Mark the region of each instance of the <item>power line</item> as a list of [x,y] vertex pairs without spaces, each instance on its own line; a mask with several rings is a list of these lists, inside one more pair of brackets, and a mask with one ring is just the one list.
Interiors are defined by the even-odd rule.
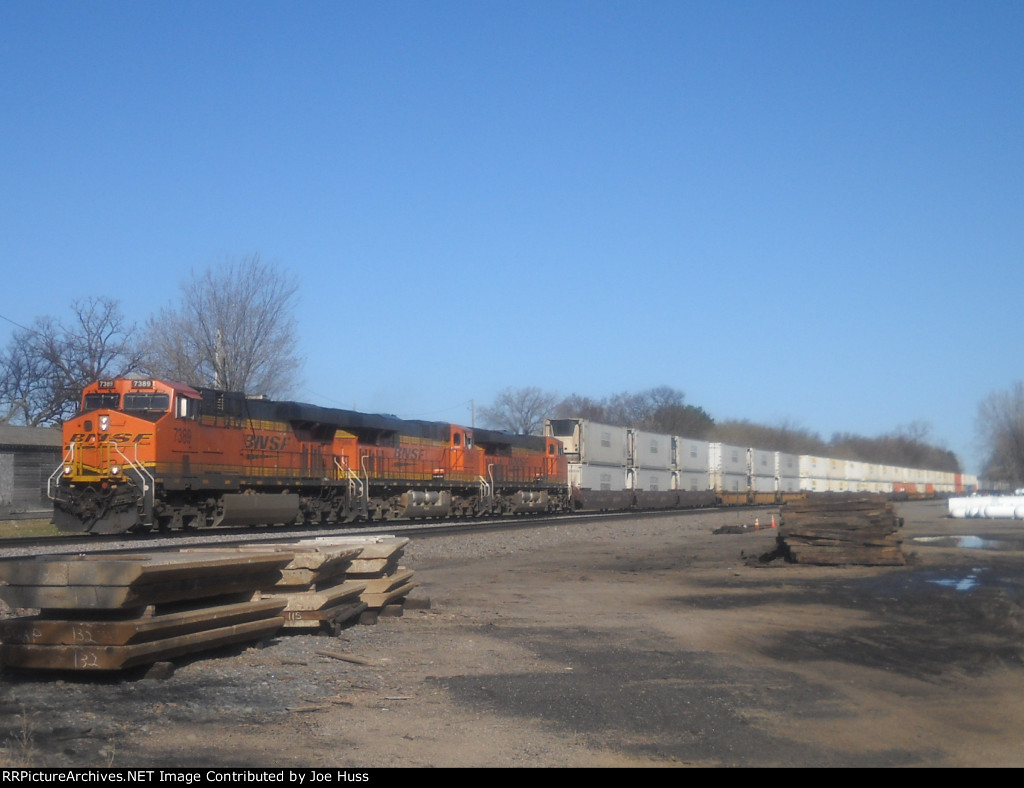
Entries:
[[0,319],[1,319],[23,330],[28,331],[32,333],[38,334],[38,332],[19,323],[9,318],[4,315],[0,314]]

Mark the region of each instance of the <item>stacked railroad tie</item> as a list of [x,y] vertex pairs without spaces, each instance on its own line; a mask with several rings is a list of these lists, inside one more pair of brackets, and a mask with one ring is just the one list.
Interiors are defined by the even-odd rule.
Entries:
[[399,565],[409,539],[403,537],[381,536],[372,538],[358,537],[324,537],[295,543],[296,547],[312,545],[322,549],[329,547],[359,546],[359,554],[352,559],[346,571],[346,577],[349,581],[365,584],[358,598],[366,606],[359,619],[363,623],[375,623],[378,615],[394,612],[400,614],[409,594],[415,586],[412,571]]
[[853,565],[902,566],[906,562],[902,551],[901,520],[895,513],[892,503],[882,496],[866,494],[836,494],[786,503],[782,511],[782,523],[778,530],[776,551],[765,558],[783,557],[791,563],[822,565]]
[[7,667],[84,670],[119,670],[166,660],[194,652],[268,637],[282,628],[285,604],[280,600],[258,598],[252,591],[275,577],[292,556],[286,553],[244,556],[148,553],[131,555],[92,555],[12,561],[0,563],[0,597],[13,608],[39,609],[39,614],[0,621],[0,663]]
[[0,666],[39,669],[82,670],[119,670],[162,662],[187,654],[238,643],[261,640],[281,632],[328,627],[335,635],[345,621],[375,622],[380,612],[400,607],[413,586],[412,572],[398,565],[408,539],[388,536],[324,538],[279,545],[252,544],[237,547],[191,548],[173,552],[42,557],[0,563],[0,598],[12,608],[35,609],[40,613],[0,621]]
[[[265,582],[259,589],[262,598],[284,601],[285,627],[291,629],[328,629],[336,635],[342,625],[358,617],[363,623],[372,623],[383,608],[401,602],[412,588],[412,571],[400,567],[398,563],[409,539],[390,536],[372,537],[327,537],[280,544],[249,544],[230,548],[234,553],[245,555],[287,553],[293,557],[270,582]],[[209,552],[221,552],[223,548],[210,548]]]

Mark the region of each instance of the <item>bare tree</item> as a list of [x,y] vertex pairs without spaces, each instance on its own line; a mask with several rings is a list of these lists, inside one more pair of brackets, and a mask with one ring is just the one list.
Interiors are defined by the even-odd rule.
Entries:
[[994,481],[1008,481],[1014,486],[1024,485],[1024,382],[1018,380],[1006,391],[993,392],[979,404],[976,425],[980,443],[986,447],[988,457],[982,472],[985,478]]
[[555,407],[554,414],[555,418],[578,418],[596,422],[607,423],[608,419],[607,409],[603,403],[588,397],[576,394],[572,394],[559,402]]
[[679,403],[659,406],[651,415],[647,423],[647,427],[650,431],[698,439],[706,439],[715,422],[709,414],[701,407]]
[[239,260],[230,260],[216,268],[210,267],[182,285],[180,299],[177,304],[161,309],[158,315],[148,321],[146,329],[146,369],[155,376],[193,385],[279,396],[287,395],[297,384],[296,374],[301,366],[301,358],[296,353],[294,310],[298,288],[296,279],[256,255]]
[[738,446],[746,446],[764,449],[770,449],[796,454],[810,454],[823,455],[827,453],[827,445],[815,434],[784,422],[778,426],[763,425],[744,420],[729,420],[716,423],[710,434],[711,440]]
[[834,433],[830,441],[823,450],[812,452],[834,457],[913,468],[926,468],[951,472],[961,472],[960,461],[953,452],[932,442],[930,436],[931,427],[927,422],[919,420],[897,427],[894,431],[875,437],[867,437],[846,433]]
[[582,418],[614,425],[638,428],[658,432],[696,438],[703,438],[715,422],[702,408],[686,404],[684,392],[668,386],[660,386],[637,393],[623,392],[599,401],[575,394],[560,401],[555,410],[555,415],[560,418]]
[[519,434],[538,435],[542,433],[545,418],[552,415],[558,396],[534,387],[519,388],[506,388],[499,393],[490,407],[481,408],[480,415],[485,425]]
[[96,379],[130,374],[140,367],[140,353],[133,339],[135,326],[125,322],[116,300],[92,297],[73,301],[68,322],[57,321],[50,317],[38,318],[32,326],[16,333],[0,360],[0,421],[36,426],[59,423],[75,412],[82,388]]

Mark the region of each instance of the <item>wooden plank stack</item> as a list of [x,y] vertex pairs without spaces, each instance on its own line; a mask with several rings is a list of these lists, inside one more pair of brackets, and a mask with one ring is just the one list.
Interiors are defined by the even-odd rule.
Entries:
[[850,565],[901,566],[906,563],[902,550],[901,521],[890,502],[882,496],[865,494],[837,494],[787,503],[782,509],[782,522],[778,530],[776,556],[781,556],[791,563],[822,565]]
[[[284,601],[285,628],[293,629],[328,629],[336,633],[342,624],[369,611],[374,612],[403,601],[415,585],[412,580],[413,572],[399,565],[408,539],[391,536],[368,537],[324,537],[274,545],[242,545],[230,549],[237,555],[257,555],[285,551],[294,556],[274,580],[261,586],[259,590],[264,597]],[[223,548],[201,548],[195,552],[224,553]]]
[[362,582],[366,585],[360,593],[360,600],[370,612],[379,611],[388,606],[402,603],[415,585],[413,581],[413,571],[399,565],[409,539],[402,537],[382,536],[371,539],[351,537],[323,537],[313,540],[299,542],[296,546],[311,544],[324,548],[355,544],[359,546],[359,555],[353,558],[346,572],[346,576],[349,580]]
[[192,548],[174,552],[36,558],[0,563],[0,596],[10,607],[38,609],[40,614],[0,621],[0,666],[82,670],[122,670],[228,644],[261,639],[282,631],[327,628],[336,633],[343,623],[363,616],[400,603],[414,586],[412,572],[399,566],[407,539],[388,536],[322,538],[277,545],[253,544],[236,547]]
[[219,646],[264,638],[279,630],[284,624],[281,601],[253,599],[253,589],[269,581],[291,558],[290,553],[259,556],[201,556],[169,553],[127,555],[93,555],[0,562],[0,597],[12,607],[39,609],[39,614],[0,622],[3,666],[83,670],[121,670]]
[[366,586],[365,582],[347,579],[346,574],[352,560],[360,555],[361,547],[357,543],[336,546],[291,543],[287,544],[253,544],[227,548],[191,548],[183,552],[213,555],[257,556],[272,554],[290,554],[291,560],[280,568],[277,575],[261,583],[256,590],[261,598],[275,600],[283,604],[284,628],[320,629],[325,627],[337,633],[342,623],[363,613],[367,606],[359,598]]

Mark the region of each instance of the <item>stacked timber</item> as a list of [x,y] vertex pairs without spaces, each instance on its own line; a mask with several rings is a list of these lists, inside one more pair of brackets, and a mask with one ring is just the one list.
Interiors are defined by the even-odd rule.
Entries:
[[358,617],[368,607],[359,597],[365,589],[365,583],[347,577],[351,561],[359,555],[360,549],[357,545],[328,546],[324,545],[294,544],[286,547],[296,558],[282,570],[281,577],[272,587],[261,589],[264,597],[285,601],[285,627],[292,629],[311,629],[327,628],[335,635],[344,623]]
[[0,563],[0,596],[10,607],[38,609],[40,614],[0,621],[1,659],[3,666],[79,670],[118,670],[165,660],[195,652],[268,637],[284,626],[282,601],[254,598],[253,589],[272,580],[293,557],[289,553],[243,556],[154,553],[127,555],[92,555],[12,561]]
[[290,559],[275,575],[264,580],[256,590],[261,598],[277,601],[283,605],[284,627],[288,629],[317,629],[326,628],[336,633],[343,623],[360,615],[368,606],[359,599],[365,588],[365,582],[349,579],[346,574],[353,559],[359,556],[361,549],[356,543],[335,546],[304,543],[250,544],[227,548],[190,548],[183,552],[210,554],[233,554],[237,556],[288,555]]
[[0,598],[11,607],[38,610],[39,614],[0,621],[0,666],[81,670],[117,670],[169,660],[183,655],[235,643],[259,640],[285,630],[329,627],[334,632],[344,622],[372,614],[372,622],[383,608],[399,606],[413,587],[412,572],[399,564],[408,539],[388,536],[319,538],[288,544],[186,549],[179,552],[49,557],[0,562]]
[[850,494],[829,496],[786,503],[782,511],[782,523],[778,529],[776,555],[794,563],[822,565],[863,565],[900,566],[906,564],[902,550],[901,519],[896,515],[891,503],[882,496]]
[[309,544],[324,546],[359,545],[359,554],[353,558],[346,572],[346,578],[366,583],[359,597],[370,611],[378,611],[390,605],[401,604],[414,587],[413,571],[400,566],[405,546],[409,541],[406,537],[382,536],[368,539],[356,537],[325,537],[297,543],[297,547]]
[[[414,586],[412,571],[400,566],[400,560],[409,539],[391,536],[324,537],[274,545],[252,544],[229,548],[232,553],[243,555],[258,555],[278,552],[291,554],[292,560],[280,569],[278,576],[260,587],[261,597],[284,602],[285,628],[290,629],[328,629],[334,634],[347,622],[368,612],[379,611],[388,605],[399,604]],[[196,552],[224,553],[224,548],[199,548]]]

